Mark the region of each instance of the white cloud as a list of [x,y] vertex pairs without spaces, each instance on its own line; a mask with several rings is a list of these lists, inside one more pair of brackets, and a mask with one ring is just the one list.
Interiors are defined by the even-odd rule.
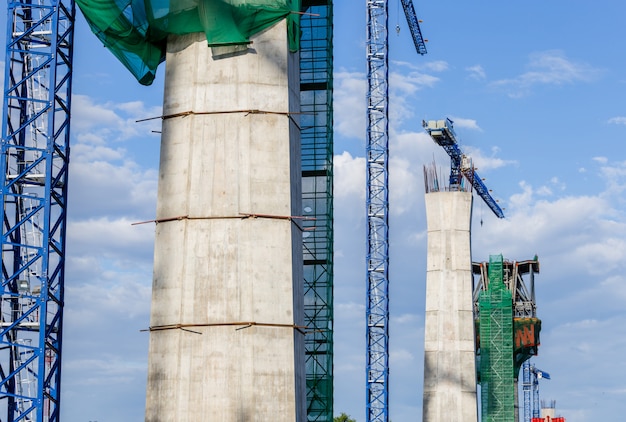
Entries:
[[[623,314],[604,318],[585,318],[583,309],[579,317],[554,325],[542,333],[542,343],[547,343],[547,347],[543,347],[539,359],[543,368],[551,374],[551,380],[542,384],[542,396],[547,397],[558,397],[558,409],[570,420],[583,421],[593,419],[598,410],[607,406],[615,406],[616,400],[623,404],[624,374],[622,352],[626,346],[625,336],[618,334],[626,322]],[[583,378],[585,382],[578,382]]]
[[455,128],[461,128],[473,130],[482,131],[482,130],[478,125],[476,120],[474,119],[463,118],[454,116],[450,116],[450,120],[452,120]]
[[[366,111],[365,104],[367,84],[366,77],[363,73],[340,70],[334,74],[334,94],[335,132],[347,138],[365,139],[366,133]],[[400,73],[392,71],[389,76],[389,119],[397,126],[403,121],[414,115],[413,108],[408,102],[409,97],[421,89],[433,87],[440,79],[421,70],[442,71],[447,68],[446,62],[434,62],[421,68],[417,68],[409,64],[398,62],[401,64],[410,67],[412,71]]]
[[354,157],[345,150],[342,154],[334,156],[334,199],[340,200],[346,197],[351,196],[364,200],[365,196],[365,161],[364,157]]
[[469,74],[469,78],[477,80],[485,80],[486,78],[486,73],[482,66],[480,65],[475,65],[473,66],[468,67],[465,69]]
[[89,96],[78,94],[72,94],[72,130],[73,134],[79,142],[87,142],[100,145],[128,140],[149,133],[150,129],[160,129],[160,119],[137,123],[137,120],[150,117],[157,117],[161,115],[161,106],[148,107],[141,101],[118,103],[107,102],[99,103]]
[[507,90],[511,97],[520,97],[528,94],[534,86],[541,85],[557,85],[571,84],[577,82],[589,82],[595,79],[599,75],[600,71],[585,63],[580,63],[570,60],[562,51],[556,50],[551,50],[530,54],[528,66],[530,70],[515,77],[510,79],[504,79],[493,82],[492,86]]
[[394,366],[398,367],[410,364],[414,364],[416,360],[414,354],[409,351],[410,350],[400,348],[396,348],[390,354],[390,361],[393,361]]
[[338,133],[348,138],[364,139],[366,123],[365,110],[366,80],[364,73],[341,71],[337,71],[334,75],[335,80],[334,85],[334,115],[335,125],[334,130]]
[[447,62],[439,60],[440,61],[433,61],[425,63],[422,67],[423,69],[428,70],[434,72],[443,72],[448,70],[449,66]]
[[[72,219],[89,217],[93,218],[106,215],[130,215],[139,220],[144,220],[153,218],[156,206],[157,170],[144,170],[134,162],[127,159],[120,163],[113,161],[104,161],[101,154],[96,161],[81,160],[80,156],[70,164],[70,172],[69,193],[72,203],[69,215]],[[115,153],[111,154],[111,158],[116,157]]]
[[464,146],[464,152],[471,158],[472,162],[478,173],[484,176],[484,172],[500,168],[517,164],[516,160],[508,160],[503,158],[497,157],[499,150],[497,147],[492,147],[490,155],[486,155],[482,150],[471,146]]
[[626,162],[615,163],[609,164],[609,161],[595,160],[600,163],[603,164],[600,169],[601,174],[607,185],[607,194],[613,195],[617,195],[623,192],[626,188]]
[[148,261],[152,258],[152,248],[154,237],[154,224],[147,223],[145,224],[133,225],[134,221],[124,217],[114,220],[109,217],[102,217],[95,219],[90,219],[70,222],[68,229],[68,240],[72,246],[73,253],[77,256],[97,256],[104,258],[128,259],[135,260],[139,257],[147,255]]
[[440,60],[423,62],[419,61],[417,65],[415,62],[410,62],[394,60],[391,60],[391,64],[409,70],[409,73],[416,72],[426,72],[424,71],[439,73],[447,71],[449,68],[448,62]]
[[390,87],[396,94],[401,94],[404,96],[412,94],[425,87],[433,87],[440,79],[434,76],[417,72],[413,72],[406,74],[396,72],[392,72],[389,79]]
[[126,150],[122,148],[114,148],[103,146],[104,142],[100,142],[100,138],[97,139],[89,137],[89,134],[82,135],[78,134],[79,141],[76,145],[72,147],[72,158],[81,162],[106,161],[118,161],[123,159],[126,154]]
[[608,120],[608,123],[611,124],[615,124],[626,125],[626,117],[620,116],[618,117],[613,117]]
[[412,324],[416,322],[420,322],[424,319],[419,315],[410,313],[405,313],[400,315],[392,317],[392,323],[397,324]]

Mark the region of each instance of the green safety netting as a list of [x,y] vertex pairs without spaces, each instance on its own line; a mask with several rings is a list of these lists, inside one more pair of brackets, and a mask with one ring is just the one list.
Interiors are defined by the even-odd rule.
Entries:
[[244,44],[249,42],[250,37],[286,18],[288,22],[288,33],[290,50],[297,51],[300,34],[299,21],[300,0],[76,0],[93,32],[104,44],[130,71],[142,85],[150,85],[154,79],[157,67],[165,58],[166,37],[170,34],[180,35],[198,32],[204,32],[209,46],[218,46]]

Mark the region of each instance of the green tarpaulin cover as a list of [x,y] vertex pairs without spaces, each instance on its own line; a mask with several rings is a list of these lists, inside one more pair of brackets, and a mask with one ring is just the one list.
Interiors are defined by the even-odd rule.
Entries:
[[76,0],[93,32],[116,57],[125,65],[141,84],[150,85],[154,79],[157,67],[165,58],[166,37],[170,34],[180,35],[198,32],[204,32],[209,46],[217,46],[243,44],[248,43],[251,36],[273,25],[284,18],[288,19],[288,34],[291,51],[297,51],[299,36],[299,18],[300,0]]

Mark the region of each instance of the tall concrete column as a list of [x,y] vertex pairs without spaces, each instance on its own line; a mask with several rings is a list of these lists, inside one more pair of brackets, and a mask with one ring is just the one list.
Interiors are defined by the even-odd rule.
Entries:
[[282,22],[255,37],[247,53],[214,58],[203,34],[170,37],[167,50],[161,155],[159,179],[146,413],[146,422],[195,422],[306,421],[304,349],[301,231],[289,216],[301,215],[299,132],[296,125],[299,108],[298,55],[288,52],[286,22]]
[[423,422],[466,422],[477,421],[476,371],[475,366],[474,325],[472,307],[472,275],[470,239],[472,192],[434,192],[426,194],[426,204],[428,235],[426,294],[424,385],[423,408]]

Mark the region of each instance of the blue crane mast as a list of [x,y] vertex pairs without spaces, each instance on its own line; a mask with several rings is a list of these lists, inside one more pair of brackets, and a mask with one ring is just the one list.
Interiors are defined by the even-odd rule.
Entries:
[[453,127],[453,122],[449,119],[444,120],[428,121],[422,122],[424,128],[435,142],[442,147],[451,158],[450,189],[460,189],[463,176],[470,182],[477,193],[483,200],[498,218],[504,218],[504,213],[476,172],[468,157],[462,153],[458,145]]
[[[540,418],[540,409],[541,411],[539,396],[539,379],[545,379],[550,380],[550,374],[537,368],[528,361],[527,359],[522,366],[523,376],[524,415],[524,422],[530,422],[532,418]],[[531,392],[532,394],[532,412],[531,409]]]
[[0,420],[11,422],[24,421],[59,421],[66,222],[70,108],[75,7],[73,0],[8,0],[8,12],[2,117],[0,180],[2,192],[1,216],[2,270],[0,286]]
[[[367,33],[366,48],[367,70],[367,93],[366,172],[366,237],[367,241],[366,254],[367,291],[366,304],[366,422],[388,422],[389,336],[388,278],[389,256],[388,213],[389,209],[388,180],[388,0],[367,0]],[[426,49],[411,0],[401,0],[418,54],[426,54]]]

